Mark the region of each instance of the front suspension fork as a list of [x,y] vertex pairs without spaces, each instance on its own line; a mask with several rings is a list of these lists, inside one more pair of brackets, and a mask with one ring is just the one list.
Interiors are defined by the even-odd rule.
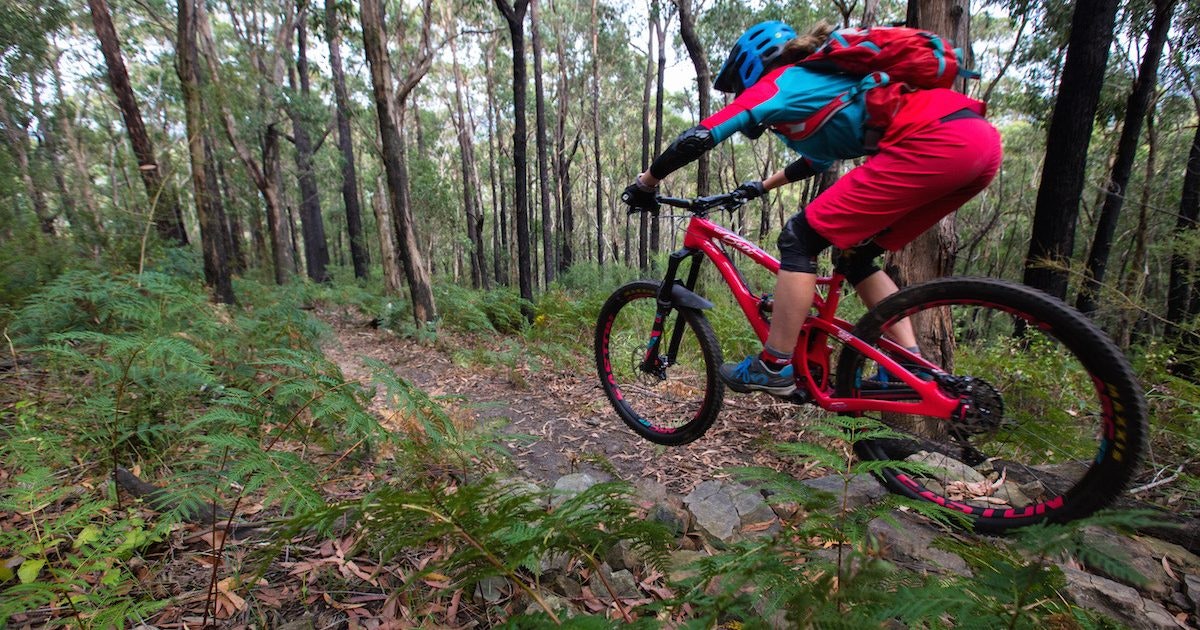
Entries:
[[[694,290],[697,282],[703,257],[700,251],[688,248],[682,248],[669,256],[667,269],[657,297],[657,308],[654,322],[643,361],[640,367],[643,372],[665,378],[665,368],[674,364],[684,334],[682,317],[675,306],[672,296],[672,287],[678,282],[677,277],[682,263],[690,258],[691,263],[686,280],[681,284],[690,291]],[[673,310],[675,319],[665,355],[660,353],[663,332],[672,316]]]

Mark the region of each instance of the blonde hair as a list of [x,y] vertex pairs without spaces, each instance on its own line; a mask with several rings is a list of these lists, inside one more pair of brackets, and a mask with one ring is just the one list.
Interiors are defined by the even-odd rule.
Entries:
[[818,49],[828,38],[830,34],[836,30],[834,26],[823,20],[813,25],[808,31],[787,42],[776,63],[781,64],[794,64],[804,59]]

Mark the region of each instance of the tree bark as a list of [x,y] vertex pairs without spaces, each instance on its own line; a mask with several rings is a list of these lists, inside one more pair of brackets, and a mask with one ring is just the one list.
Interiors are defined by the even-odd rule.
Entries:
[[1074,250],[1075,229],[1084,182],[1087,153],[1112,38],[1118,0],[1096,0],[1086,4],[1077,4],[1073,16],[1065,62],[1047,139],[1047,149],[1036,203],[1030,243],[1025,262],[1024,283],[1062,299],[1066,296],[1068,281],[1067,268]]
[[554,224],[551,201],[551,172],[548,153],[549,147],[543,74],[543,49],[541,37],[538,7],[539,0],[530,0],[530,24],[534,66],[535,108],[535,117],[538,171],[538,185],[540,198],[542,225],[543,265],[543,275],[546,287],[553,282],[557,268],[553,235]]
[[235,304],[236,300],[233,291],[224,247],[225,241],[218,211],[214,206],[208,176],[200,88],[197,69],[197,17],[196,0],[177,0],[177,29],[176,68],[184,98],[188,150],[191,163],[191,176],[200,228],[206,282],[213,291],[215,299],[220,303]]
[[1113,238],[1124,202],[1128,184],[1140,142],[1142,122],[1146,118],[1157,83],[1157,73],[1168,32],[1176,0],[1155,0],[1152,24],[1147,36],[1147,45],[1132,89],[1126,101],[1125,116],[1110,177],[1088,260],[1084,272],[1084,281],[1077,298],[1076,308],[1088,315],[1097,310],[1096,300],[1104,281]]
[[[648,167],[650,162],[651,138],[651,109],[650,102],[655,74],[656,65],[654,55],[655,36],[654,27],[657,17],[655,13],[655,7],[651,5],[647,28],[646,64],[643,83],[641,122],[641,155],[640,168],[643,173]],[[649,268],[649,213],[643,212],[638,214],[639,218],[638,235],[638,260],[640,269],[645,270]]]
[[[248,146],[238,135],[235,121],[226,99],[220,97],[223,93],[218,67],[215,46],[203,9],[200,3],[197,15],[197,28],[205,50],[210,80],[217,92],[222,123],[225,134],[264,200],[267,212],[276,284],[283,285],[296,272],[292,224],[288,209],[283,206],[280,193],[279,134],[275,122],[268,122],[263,135],[261,165],[254,157]],[[296,15],[290,10],[284,17],[273,43],[274,55],[270,64],[259,58],[255,64],[262,73],[271,68],[271,83],[276,86],[282,84],[283,65],[282,60],[283,51],[290,50],[292,27]]]
[[604,214],[602,188],[602,176],[600,147],[599,84],[599,62],[597,0],[592,0],[591,6],[592,48],[592,84],[591,89],[592,111],[593,159],[595,179],[595,204],[596,248],[597,265],[604,266]]
[[[329,262],[329,254],[320,201],[320,195],[313,167],[313,146],[303,114],[303,103],[309,100],[310,92],[310,81],[308,75],[307,48],[307,20],[306,3],[301,0],[297,11],[296,32],[297,57],[295,67],[289,69],[289,81],[293,97],[287,106],[292,123],[298,182],[301,196],[299,206],[307,275],[315,282],[325,282],[329,280],[327,269]],[[295,75],[299,75],[298,85]],[[301,103],[295,102],[298,97]]]
[[325,26],[330,57],[329,61],[335,96],[338,138],[338,146],[341,157],[342,181],[341,192],[346,215],[351,257],[356,279],[368,278],[370,259],[362,225],[362,212],[350,120],[351,109],[341,54],[341,36],[337,0],[325,0]]
[[507,271],[503,263],[503,252],[502,240],[505,234],[504,191],[496,155],[496,140],[498,133],[498,106],[496,102],[494,83],[490,56],[483,55],[486,81],[488,128],[489,175],[493,213],[492,236],[492,257],[493,277],[496,284],[500,286],[507,286]]
[[376,182],[375,192],[372,197],[372,206],[379,230],[380,246],[380,252],[385,289],[389,294],[398,295],[403,289],[403,271],[400,264],[395,241],[395,230],[391,228],[393,224],[387,196],[383,191],[387,190],[387,183],[381,175]]
[[[664,85],[666,62],[665,46],[666,28],[670,16],[662,16],[662,8],[661,0],[654,0],[652,6],[653,24],[657,39],[657,57],[654,133],[653,155],[661,155],[663,140]],[[652,221],[650,228],[650,249],[654,254],[661,250],[660,221]]]
[[[450,43],[452,66],[455,84],[454,95],[454,120],[460,152],[460,162],[463,180],[463,205],[468,239],[470,243],[469,262],[472,288],[482,288],[486,285],[487,277],[485,268],[483,234],[484,223],[483,214],[477,202],[476,193],[480,186],[477,175],[476,159],[471,134],[471,129],[464,104],[464,77],[458,58],[458,52],[455,39],[451,38]],[[447,6],[445,18],[448,27],[452,27],[453,23]]]
[[145,127],[136,98],[131,85],[121,51],[119,41],[106,0],[88,0],[92,21],[106,64],[109,84],[116,97],[134,153],[138,161],[139,173],[146,190],[157,232],[164,241],[187,245],[187,236],[182,221],[182,213],[176,193],[168,185],[159,166],[153,146]]
[[[1195,235],[1200,224],[1200,125],[1197,125],[1184,173],[1180,203],[1173,238],[1175,244],[1172,250],[1167,301],[1168,337],[1179,341],[1190,320],[1197,314],[1193,306],[1196,302],[1192,278],[1195,272],[1193,260],[1195,252],[1187,245],[1195,242]],[[1200,340],[1192,339],[1193,345]]]
[[[399,92],[393,91],[390,60],[386,46],[383,8],[378,0],[362,0],[360,14],[364,43],[364,52],[369,65],[383,151],[383,157],[395,230],[398,238],[397,247],[409,287],[414,319],[419,326],[436,320],[436,313],[429,273],[419,249],[407,196],[409,182],[405,157],[404,139],[399,125],[404,101],[430,67],[432,56],[426,48],[421,59],[408,73]],[[424,5],[426,33],[428,31],[429,1]]]
[[555,167],[557,172],[555,197],[556,201],[556,214],[559,218],[558,243],[558,270],[560,274],[570,268],[574,261],[574,211],[571,195],[571,182],[570,167],[581,136],[577,129],[573,147],[568,154],[567,147],[566,124],[570,99],[570,86],[568,78],[565,48],[560,18],[557,23],[560,27],[556,38],[556,49],[559,60],[558,115],[557,119]]
[[493,0],[507,22],[511,38],[513,58],[513,80],[514,122],[513,145],[514,177],[514,210],[516,218],[518,253],[518,281],[521,298],[533,300],[531,265],[528,198],[526,105],[527,73],[525,59],[524,32],[523,21],[530,0],[515,0],[510,4],[508,0]]
[[[696,30],[693,0],[673,0],[679,12],[681,37],[696,70],[699,112],[699,120],[705,120],[711,113],[711,73],[703,46]],[[709,195],[709,162],[708,153],[704,152],[697,162],[697,195]]]

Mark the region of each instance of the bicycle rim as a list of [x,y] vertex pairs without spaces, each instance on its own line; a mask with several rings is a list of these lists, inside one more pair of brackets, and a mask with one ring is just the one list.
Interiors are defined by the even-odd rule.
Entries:
[[[672,310],[667,317],[660,340],[651,340],[651,334],[657,311],[658,282],[641,281],[627,284],[614,293],[602,310],[596,332],[596,360],[602,385],[612,405],[624,422],[638,434],[656,443],[674,445],[687,443],[701,436],[714,421],[722,403],[723,389],[716,373],[722,356],[710,326],[702,314],[688,309]],[[666,356],[677,327],[683,327],[678,350],[672,361]],[[647,350],[652,344],[655,348],[652,366],[646,364]]]
[[[877,416],[886,424],[912,437],[865,441],[856,447],[861,458],[906,461],[906,465],[883,470],[879,477],[890,489],[913,498],[928,500],[968,515],[982,531],[999,531],[1043,521],[1062,522],[1085,516],[1110,503],[1127,484],[1140,453],[1146,421],[1143,396],[1121,351],[1087,319],[1056,300],[1026,287],[985,279],[948,279],[907,289],[864,317],[855,332],[873,344],[883,328],[904,317],[912,317],[919,328],[938,321],[938,338],[921,342],[927,356],[940,350],[952,358],[940,361],[945,374],[917,370],[924,379],[937,380],[942,392],[953,392],[962,403],[954,419],[940,420],[888,414]],[[839,389],[845,396],[916,400],[912,388],[880,378],[876,363],[847,347],[839,363]]]

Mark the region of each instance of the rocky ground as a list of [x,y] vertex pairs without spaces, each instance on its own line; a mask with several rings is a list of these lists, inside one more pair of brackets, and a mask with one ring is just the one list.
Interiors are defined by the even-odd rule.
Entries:
[[[522,474],[542,486],[577,492],[599,481],[617,478],[633,483],[646,506],[681,534],[676,560],[683,563],[715,545],[775,530],[781,520],[795,516],[769,507],[761,494],[731,480],[729,467],[764,466],[786,472],[816,488],[846,494],[851,506],[876,501],[885,491],[870,478],[845,479],[773,452],[767,445],[782,441],[803,440],[813,412],[764,397],[736,397],[728,401],[721,418],[705,438],[686,446],[668,449],[645,442],[623,427],[610,410],[589,362],[573,356],[558,362],[532,357],[486,365],[468,359],[469,352],[505,351],[475,337],[440,336],[435,343],[416,343],[372,326],[363,315],[341,308],[317,313],[335,332],[324,348],[350,380],[369,376],[362,359],[373,358],[393,368],[396,373],[476,422],[500,421],[514,438],[507,443]],[[1095,543],[1127,550],[1132,565],[1147,579],[1143,584],[1121,583],[1101,571],[1064,557],[1061,564],[1068,580],[1066,595],[1082,606],[1103,612],[1131,628],[1200,628],[1200,557],[1177,545],[1149,537],[1125,538],[1097,529]],[[969,575],[970,569],[962,557],[930,545],[935,537],[949,536],[973,544],[1003,544],[997,541],[937,529],[915,517],[897,513],[900,527],[879,519],[869,524],[887,559],[915,570],[948,575]],[[617,557],[608,561],[609,578],[637,591],[637,567]],[[476,596],[486,600],[491,594],[477,591]],[[577,595],[568,585],[564,597]],[[386,417],[381,399],[377,410]]]

